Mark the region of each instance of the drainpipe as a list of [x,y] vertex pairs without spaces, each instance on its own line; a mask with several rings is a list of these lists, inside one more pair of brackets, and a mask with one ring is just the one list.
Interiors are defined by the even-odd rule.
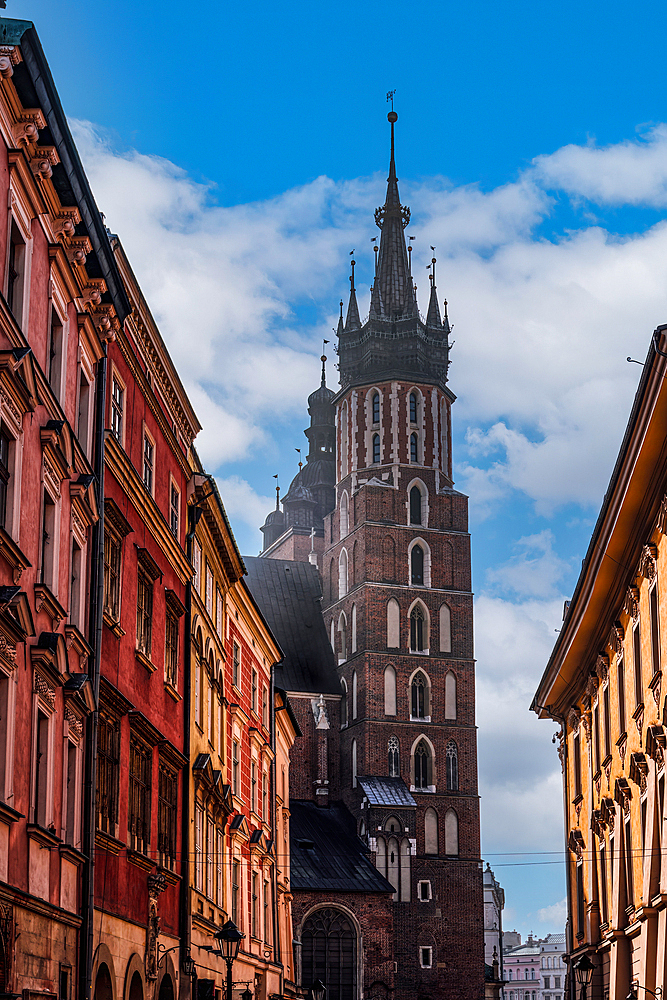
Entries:
[[278,897],[277,884],[277,871],[278,851],[276,819],[277,810],[276,803],[276,754],[275,697],[275,662],[271,667],[270,736],[270,743],[273,754],[271,765],[271,825],[273,837],[275,861],[273,867],[273,898],[272,915],[274,954],[274,961],[281,966],[280,977],[280,995],[284,995],[284,966],[281,959],[280,939],[279,934],[277,912]]
[[98,363],[95,414],[95,443],[94,468],[99,519],[93,527],[90,566],[90,587],[91,601],[89,621],[91,644],[93,648],[92,664],[89,659],[88,675],[93,689],[95,709],[88,718],[86,727],[82,821],[82,851],[85,857],[82,875],[82,923],[80,933],[78,1000],[89,1000],[92,994],[92,973],[94,954],[94,876],[97,742],[101,660],[103,628],[104,582],[104,500],[105,446],[104,433],[107,372],[107,342],[103,346],[103,355]]
[[[571,956],[574,950],[572,912],[572,894],[570,872],[571,865],[568,838],[568,803],[569,799],[568,790],[568,750],[566,720],[565,716],[552,716],[555,720],[561,724],[563,737],[563,801],[566,877],[567,919],[566,930],[566,942],[568,954]],[[574,976],[570,965],[568,963],[568,975],[569,991],[571,1000],[576,1000],[576,985]]]

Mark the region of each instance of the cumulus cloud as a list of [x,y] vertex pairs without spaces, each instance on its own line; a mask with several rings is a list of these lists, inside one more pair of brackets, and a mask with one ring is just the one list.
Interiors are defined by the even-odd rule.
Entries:
[[560,926],[564,926],[567,918],[567,898],[563,899],[546,907],[540,908],[537,912],[537,916],[540,921],[544,923],[555,924]]

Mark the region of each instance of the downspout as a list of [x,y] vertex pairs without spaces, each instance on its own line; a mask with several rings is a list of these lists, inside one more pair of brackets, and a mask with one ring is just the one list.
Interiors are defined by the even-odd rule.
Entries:
[[[190,731],[191,699],[191,625],[192,603],[192,583],[190,577],[186,583],[185,608],[185,629],[183,667],[183,709],[184,729],[183,752],[187,762],[183,770],[182,791],[182,861],[180,895],[180,944],[181,966],[181,992],[183,992],[183,963],[191,958],[190,891],[190,754],[191,750]],[[201,509],[193,507],[188,507],[188,531],[186,537],[186,554],[188,562],[192,566],[192,543]]]
[[[572,910],[572,893],[570,871],[570,855],[568,837],[569,814],[568,809],[568,750],[566,720],[564,716],[553,716],[560,724],[562,728],[563,766],[563,804],[564,826],[566,877],[567,919],[566,930],[566,942],[568,955],[572,955],[574,950]],[[576,1000],[576,987],[575,980],[568,962],[568,974],[569,992],[571,1000]]]
[[97,379],[94,471],[96,478],[96,495],[99,517],[93,528],[90,569],[90,586],[91,602],[89,624],[93,650],[92,665],[89,660],[88,674],[93,690],[95,707],[88,719],[86,730],[82,819],[83,823],[82,847],[85,858],[82,875],[82,922],[80,934],[79,973],[79,1000],[89,1000],[92,994],[92,974],[94,954],[94,877],[97,743],[104,601],[104,534],[105,414],[108,349],[105,341],[102,356],[98,363]]
[[284,968],[281,958],[281,954],[277,912],[278,902],[277,867],[279,846],[277,840],[276,816],[277,812],[276,801],[276,736],[275,713],[275,662],[271,667],[270,733],[270,743],[273,754],[271,765],[271,783],[272,787],[271,794],[271,825],[273,836],[275,858],[273,868],[273,900],[272,913],[274,952],[274,961],[280,965],[280,995],[284,995]]

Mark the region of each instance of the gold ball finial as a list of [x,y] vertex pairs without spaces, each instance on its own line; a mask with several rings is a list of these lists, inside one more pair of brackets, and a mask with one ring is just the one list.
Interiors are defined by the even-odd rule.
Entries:
[[393,124],[394,123],[398,120],[398,116],[396,112],[392,110],[388,113],[387,118],[389,122]]

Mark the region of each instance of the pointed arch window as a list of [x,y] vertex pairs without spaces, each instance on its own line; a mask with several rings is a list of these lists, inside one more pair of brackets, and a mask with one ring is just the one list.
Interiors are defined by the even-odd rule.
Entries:
[[378,434],[374,434],[372,440],[372,448],[373,456],[372,460],[374,464],[380,464],[380,438]]
[[429,715],[429,696],[428,681],[423,673],[420,670],[414,677],[411,684],[411,717],[415,719],[426,719]]
[[418,434],[413,432],[410,437],[410,458],[411,462],[418,463]]
[[412,549],[410,554],[411,570],[411,581],[412,585],[424,586],[424,551],[421,545],[415,545]]
[[347,658],[347,621],[345,613],[341,613],[338,623],[339,643],[339,662],[345,661]]
[[349,500],[347,492],[344,491],[341,498],[340,509],[340,535],[341,541],[349,532]]
[[414,753],[414,787],[417,789],[427,789],[431,783],[430,779],[431,773],[431,758],[428,746],[424,740],[421,740],[417,746]]
[[348,557],[346,549],[342,549],[339,558],[339,578],[338,595],[339,599],[345,596],[348,591]]
[[348,723],[348,691],[345,679],[341,679],[341,697],[340,720],[341,728],[346,727]]
[[352,605],[351,616],[351,653],[355,653],[357,650],[357,614],[356,603]]
[[456,675],[450,670],[445,677],[445,719],[454,721],[457,717],[457,684]]
[[389,738],[388,745],[388,775],[391,777],[400,777],[399,744],[398,738],[394,736]]
[[380,397],[378,392],[374,392],[372,399],[372,420],[373,424],[378,424],[380,421]]
[[445,815],[444,827],[445,833],[445,855],[458,855],[459,851],[459,825],[457,813],[452,809],[448,809]]
[[354,671],[352,677],[352,718],[355,719],[357,718],[357,673],[358,672]]
[[415,485],[410,491],[410,523],[414,525],[422,525],[422,495],[419,487]]
[[412,391],[410,394],[409,400],[410,422],[414,424],[418,423],[418,401],[416,392]]
[[400,644],[400,608],[398,602],[393,598],[389,600],[387,607],[387,648],[399,648]]
[[448,791],[457,791],[459,787],[458,762],[458,749],[455,741],[449,741],[446,746],[446,786]]
[[438,819],[436,810],[430,807],[425,812],[424,820],[425,854],[439,854],[438,837]]
[[384,715],[396,716],[396,673],[394,667],[390,665],[385,669],[384,676]]
[[357,740],[353,738],[351,748],[351,759],[352,781],[352,787],[357,788]]
[[416,605],[413,609],[410,615],[410,648],[412,652],[423,652],[425,647],[424,644],[425,625],[423,612],[420,606]]

